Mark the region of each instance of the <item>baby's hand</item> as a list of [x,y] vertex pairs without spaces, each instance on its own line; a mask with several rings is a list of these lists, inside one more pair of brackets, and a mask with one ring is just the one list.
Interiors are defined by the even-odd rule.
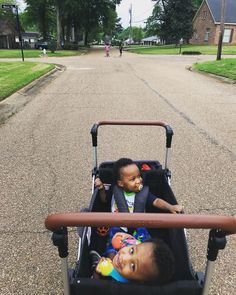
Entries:
[[94,183],[96,188],[100,189],[98,190],[104,189],[104,186],[101,180],[99,179],[101,178],[96,178]]
[[176,214],[184,212],[183,211],[183,207],[180,205],[172,205],[170,211],[171,213]]

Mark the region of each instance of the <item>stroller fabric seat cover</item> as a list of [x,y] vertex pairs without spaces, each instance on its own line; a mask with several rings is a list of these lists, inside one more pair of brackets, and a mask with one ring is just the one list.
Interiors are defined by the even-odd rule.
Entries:
[[[132,212],[141,213],[145,212],[145,210],[147,199],[149,192],[149,188],[146,186],[144,186],[140,192],[136,193],[135,197],[134,206],[134,211]],[[128,205],[125,198],[124,193],[122,189],[116,185],[114,185],[113,190],[115,201],[117,205],[119,212],[125,212],[129,213],[129,210]]]

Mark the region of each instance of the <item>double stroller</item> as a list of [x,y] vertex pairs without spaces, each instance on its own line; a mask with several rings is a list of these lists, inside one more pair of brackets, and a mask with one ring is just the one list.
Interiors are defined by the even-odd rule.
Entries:
[[[153,208],[153,212],[137,213],[110,213],[111,205],[109,201],[105,204],[101,202],[98,196],[98,189],[93,185],[97,176],[108,186],[113,186],[112,170],[115,162],[107,161],[98,165],[97,154],[97,145],[98,127],[106,125],[129,125],[156,126],[164,128],[166,132],[166,153],[164,167],[156,160],[140,160],[134,161],[140,169],[144,184],[148,186],[151,193],[158,196],[162,196],[164,200],[174,205],[177,201],[170,186],[171,173],[168,168],[169,155],[173,133],[172,128],[163,122],[157,121],[101,121],[93,125],[91,131],[94,155],[94,166],[92,172],[92,197],[88,208],[84,208],[78,213],[68,213],[54,214],[47,217],[45,221],[46,228],[53,232],[52,239],[54,244],[58,249],[61,262],[64,290],[64,294],[69,295],[85,294],[122,295],[127,295],[133,292],[139,295],[172,295],[176,294],[185,295],[204,295],[208,294],[215,261],[219,250],[225,248],[227,235],[236,233],[236,218],[228,216],[204,215],[172,214],[165,213]],[[89,255],[90,250],[96,250],[99,254],[103,255],[106,245],[108,231],[111,226],[124,226],[129,228],[146,227],[153,238],[157,237],[163,239],[173,251],[176,262],[176,269],[174,277],[170,283],[161,286],[135,283],[131,282],[126,284],[111,280],[99,280],[91,278],[92,270]],[[196,273],[193,269],[189,257],[185,232],[185,228],[199,228],[210,229],[207,253],[207,264],[205,273]],[[78,259],[74,269],[68,269],[67,259],[68,255],[68,238],[67,227],[76,227],[79,236]]]

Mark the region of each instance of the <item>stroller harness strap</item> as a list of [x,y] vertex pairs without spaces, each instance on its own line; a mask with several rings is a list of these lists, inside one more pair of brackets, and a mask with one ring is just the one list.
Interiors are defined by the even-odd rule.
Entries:
[[[141,213],[145,212],[145,210],[147,199],[149,192],[149,188],[146,186],[144,186],[140,192],[136,193],[135,197],[134,206],[134,213]],[[129,211],[125,196],[124,197],[124,193],[122,189],[116,185],[115,184],[113,189],[114,197],[114,198],[118,208],[119,212],[129,213]]]

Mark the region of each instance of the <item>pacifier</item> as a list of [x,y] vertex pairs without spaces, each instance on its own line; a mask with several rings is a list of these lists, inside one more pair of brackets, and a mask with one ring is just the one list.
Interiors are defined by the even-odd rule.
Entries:
[[138,189],[140,192],[143,188],[143,184],[140,184],[138,188]]

